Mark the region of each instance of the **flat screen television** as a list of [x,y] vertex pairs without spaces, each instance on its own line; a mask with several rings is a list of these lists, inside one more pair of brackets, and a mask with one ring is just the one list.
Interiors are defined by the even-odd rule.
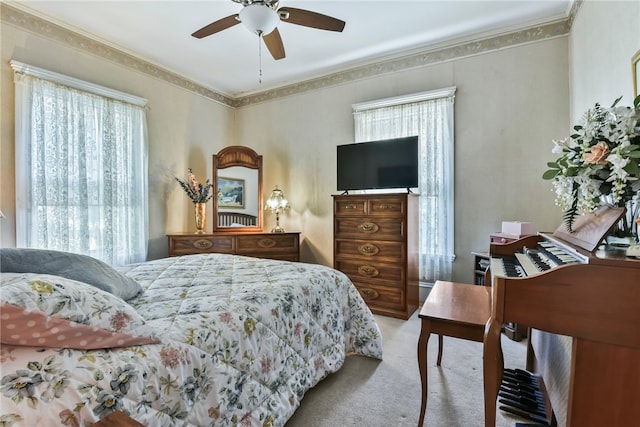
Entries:
[[381,189],[408,189],[418,187],[419,161],[418,136],[407,137],[342,145],[337,146],[337,190],[345,192],[352,190]]

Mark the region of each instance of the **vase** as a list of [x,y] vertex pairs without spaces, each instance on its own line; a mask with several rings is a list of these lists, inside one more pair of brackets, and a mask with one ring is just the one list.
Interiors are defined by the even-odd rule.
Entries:
[[196,234],[202,234],[206,231],[204,231],[206,220],[206,203],[194,203],[195,210],[195,214]]
[[623,205],[627,210],[619,222],[614,228],[613,232],[607,239],[607,243],[617,246],[627,246],[637,244],[639,237],[638,230],[640,226],[640,215],[640,202],[632,200],[627,202]]

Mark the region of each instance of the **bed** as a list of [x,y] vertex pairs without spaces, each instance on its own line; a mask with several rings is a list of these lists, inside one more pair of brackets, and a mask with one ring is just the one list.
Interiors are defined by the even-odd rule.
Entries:
[[340,272],[324,266],[221,254],[202,254],[156,260],[112,269],[94,258],[52,251],[24,253],[35,250],[0,249],[2,275],[0,420],[2,426],[88,426],[117,410],[148,426],[283,426],[298,407],[305,393],[330,373],[340,369],[349,353],[382,359],[381,333],[374,318],[351,282]]

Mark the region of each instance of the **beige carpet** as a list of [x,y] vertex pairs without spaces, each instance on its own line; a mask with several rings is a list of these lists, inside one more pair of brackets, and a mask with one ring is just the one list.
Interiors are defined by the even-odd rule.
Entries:
[[[420,327],[420,321],[416,313],[407,321],[381,316],[376,316],[383,335],[384,351],[384,360],[380,361],[358,356],[349,356],[341,370],[326,378],[306,394],[300,407],[285,427],[398,426],[417,426],[421,400],[420,380],[417,362],[417,343]],[[434,427],[483,426],[482,344],[468,341],[445,337],[442,365],[438,368],[435,364],[437,352],[437,337],[432,334],[428,348],[428,399],[424,427]],[[503,337],[503,348],[506,367],[524,369],[526,348],[525,341],[518,343]],[[511,427],[524,420],[499,413],[497,427]]]

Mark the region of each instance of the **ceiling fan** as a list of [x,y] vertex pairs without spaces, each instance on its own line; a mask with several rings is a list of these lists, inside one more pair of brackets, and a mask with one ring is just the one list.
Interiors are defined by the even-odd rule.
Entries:
[[244,6],[238,14],[231,15],[216,21],[194,32],[193,37],[200,39],[219,32],[242,22],[251,32],[256,34],[263,39],[269,51],[275,60],[283,59],[285,55],[284,45],[277,27],[279,21],[324,30],[340,32],[344,29],[345,22],[341,20],[325,15],[307,10],[287,7],[278,8],[279,0],[231,0]]

